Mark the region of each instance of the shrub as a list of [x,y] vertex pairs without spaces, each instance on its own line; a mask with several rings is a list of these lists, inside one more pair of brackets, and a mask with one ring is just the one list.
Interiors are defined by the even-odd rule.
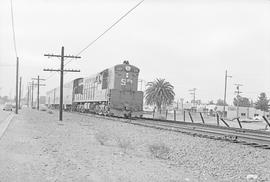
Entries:
[[166,117],[161,115],[160,115],[156,117],[157,119],[166,120]]
[[130,140],[129,140],[125,138],[123,138],[117,137],[117,143],[120,148],[123,149],[124,153],[128,152],[127,151],[127,149],[131,148],[131,144]]
[[50,114],[53,114],[53,111],[52,110],[48,110],[49,115]]
[[165,114],[161,114],[158,112],[156,113],[155,114],[154,118],[164,120],[166,119]]
[[95,134],[95,137],[98,142],[102,145],[106,145],[105,144],[108,140],[109,139],[107,135],[106,134],[102,132],[99,132]]
[[170,151],[170,148],[166,146],[166,145],[162,143],[157,143],[159,144],[155,144],[149,145],[149,150],[154,157],[162,159],[167,159],[169,155]]

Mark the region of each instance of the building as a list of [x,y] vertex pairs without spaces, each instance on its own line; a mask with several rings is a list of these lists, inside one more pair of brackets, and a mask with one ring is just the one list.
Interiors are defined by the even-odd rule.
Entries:
[[[264,112],[260,110],[256,109],[252,107],[239,107],[239,115],[238,117],[241,119],[254,119],[255,117],[259,117],[266,116],[268,119],[269,117],[269,112]],[[225,106],[225,115],[228,119],[232,119],[237,118],[237,108],[236,106]],[[214,112],[223,113],[224,106],[212,105],[208,105],[206,106],[209,112],[213,111]]]

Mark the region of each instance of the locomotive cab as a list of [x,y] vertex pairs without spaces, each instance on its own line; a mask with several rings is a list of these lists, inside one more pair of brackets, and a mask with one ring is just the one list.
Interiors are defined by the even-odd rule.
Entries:
[[137,90],[138,84],[138,80],[139,70],[137,67],[130,65],[128,61],[124,61],[123,64],[117,65],[114,68],[114,88],[110,90],[109,99],[110,97],[110,108],[111,112],[115,115],[129,117],[138,117],[142,116],[143,98],[143,92]]

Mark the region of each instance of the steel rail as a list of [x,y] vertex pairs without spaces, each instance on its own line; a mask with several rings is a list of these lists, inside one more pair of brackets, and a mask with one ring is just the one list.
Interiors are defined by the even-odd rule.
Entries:
[[153,123],[155,122],[149,123],[147,120],[147,123],[137,122],[132,122],[132,124],[140,125],[142,126],[153,127],[163,129],[185,133],[214,139],[225,140],[231,141],[235,143],[242,143],[247,145],[251,145],[267,149],[270,149],[270,135],[256,133],[256,134],[252,133],[240,132],[236,130],[229,130],[226,128],[211,128],[205,127],[191,126],[187,126],[179,125],[168,123],[169,124],[163,123]]
[[[177,122],[171,122],[169,121],[165,123],[170,123],[177,126],[180,124],[184,124],[191,127],[191,126],[194,127],[208,129],[213,129],[219,131],[227,131],[225,132],[233,134],[238,133],[243,134],[247,134],[251,136],[251,135],[255,137],[256,136],[260,137],[263,136],[266,138],[268,138],[270,141],[270,132],[262,131],[257,130],[245,129],[231,127],[229,128],[224,126],[208,125],[210,124],[195,123]],[[155,120],[152,121],[156,122]],[[161,122],[163,122],[162,120]]]
[[95,114],[85,113],[73,112],[81,115],[103,119],[108,119],[114,121],[127,123],[140,126],[172,131],[178,132],[191,135],[200,137],[213,139],[218,140],[228,141],[233,143],[237,143],[245,145],[249,145],[255,147],[265,149],[270,149],[270,132],[255,130],[239,128],[220,126],[206,124],[198,123],[191,123],[179,121],[165,120],[148,118],[132,119],[127,119],[119,117],[115,117],[103,116]]

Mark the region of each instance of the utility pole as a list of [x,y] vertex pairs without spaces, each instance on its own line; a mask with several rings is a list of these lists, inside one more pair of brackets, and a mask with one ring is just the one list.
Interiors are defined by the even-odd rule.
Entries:
[[[140,83],[140,91],[145,91],[145,86],[147,82],[146,81],[142,79],[138,79],[138,87],[139,87],[139,83]],[[138,89],[139,89],[139,88],[138,88]]]
[[18,114],[18,86],[19,72],[19,59],[17,56],[16,67],[16,95],[15,93],[16,97],[16,107],[15,114]]
[[21,94],[22,91],[22,87],[21,89],[22,85],[21,87],[22,81],[22,77],[20,77],[19,91],[19,109],[21,109],[21,98],[22,92]]
[[27,85],[27,107],[29,107],[29,85]]
[[244,86],[241,84],[234,84],[236,85],[236,89],[235,93],[237,94],[237,119],[239,116],[239,105],[240,93],[243,93],[241,92],[240,91],[240,86]]
[[184,98],[180,98],[181,104],[181,109],[184,110]]
[[39,74],[37,78],[32,78],[32,80],[37,80],[37,84],[33,84],[36,85],[37,85],[37,110],[39,110],[39,92],[40,86],[45,86],[45,84],[40,84],[40,81],[45,81],[45,79],[41,79],[39,76]]
[[189,94],[193,95],[193,99],[194,107],[196,107],[196,90],[198,89],[194,88],[188,91],[192,92]]
[[31,108],[33,108],[33,103],[34,89],[34,81],[32,79],[31,87],[31,91],[32,89],[31,93],[32,97],[31,95]]
[[28,92],[27,105],[29,109],[31,97],[31,84],[33,83],[29,82],[28,83]]
[[63,80],[64,82],[63,73],[66,72],[80,72],[80,70],[64,70],[64,58],[82,58],[78,56],[66,55],[65,57],[64,52],[64,48],[62,45],[61,51],[61,55],[48,54],[44,54],[44,56],[51,57],[60,57],[61,59],[61,65],[60,69],[42,69],[45,71],[55,71],[60,72],[60,96],[59,113],[59,120],[62,121],[63,105]]
[[229,78],[227,77],[232,78],[232,76],[228,76],[227,73],[227,71],[226,69],[225,76],[225,88],[224,95],[223,108],[223,116],[225,116],[225,110],[226,100],[227,86],[227,78]]

